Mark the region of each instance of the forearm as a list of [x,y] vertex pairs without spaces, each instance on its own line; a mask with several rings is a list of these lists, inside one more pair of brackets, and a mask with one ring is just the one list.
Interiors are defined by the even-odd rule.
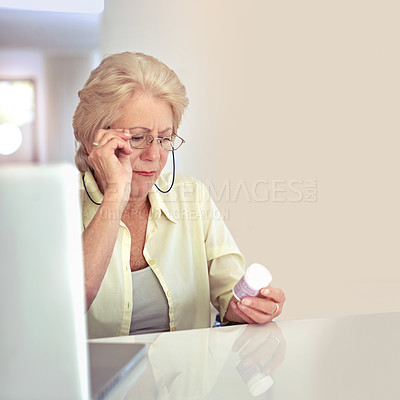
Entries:
[[85,274],[85,287],[87,308],[88,310],[96,296],[108,267],[113,251],[117,237],[122,213],[124,206],[123,202],[113,201],[107,201],[107,196],[105,195],[103,201],[96,214],[82,235],[83,251]]

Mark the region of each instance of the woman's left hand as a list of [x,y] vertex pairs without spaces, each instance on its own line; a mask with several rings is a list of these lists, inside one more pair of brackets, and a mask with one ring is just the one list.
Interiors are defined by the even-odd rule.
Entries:
[[281,314],[283,306],[286,300],[285,295],[281,289],[275,288],[269,286],[261,290],[257,297],[246,297],[239,302],[233,296],[232,298],[225,316],[226,319],[233,322],[246,322],[250,324],[263,324],[269,322]]

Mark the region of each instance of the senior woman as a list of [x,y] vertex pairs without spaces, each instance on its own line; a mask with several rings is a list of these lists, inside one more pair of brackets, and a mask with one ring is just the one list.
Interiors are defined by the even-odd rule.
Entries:
[[200,182],[187,176],[161,175],[168,159],[185,141],[177,134],[183,113],[188,104],[185,88],[172,70],[155,58],[139,53],[125,53],[107,56],[91,74],[79,95],[80,100],[73,119],[74,132],[77,143],[76,165],[82,174],[82,197],[83,241],[88,330],[91,338],[206,327],[210,327],[210,301],[219,311],[224,321],[255,323],[266,323],[281,313],[285,298],[282,290],[271,287],[264,288],[258,297],[249,297],[238,303],[232,298],[232,289],[244,272],[244,260],[208,193]]

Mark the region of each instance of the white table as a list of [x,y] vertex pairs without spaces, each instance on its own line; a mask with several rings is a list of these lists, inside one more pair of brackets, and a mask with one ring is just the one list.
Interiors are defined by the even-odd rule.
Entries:
[[103,339],[96,341],[119,342],[140,342],[148,344],[148,354],[140,376],[124,386],[124,391],[118,393],[118,398],[143,400],[152,399],[217,399],[326,400],[383,400],[400,399],[400,313],[385,314],[311,320],[283,321],[262,326],[239,325],[235,326]]

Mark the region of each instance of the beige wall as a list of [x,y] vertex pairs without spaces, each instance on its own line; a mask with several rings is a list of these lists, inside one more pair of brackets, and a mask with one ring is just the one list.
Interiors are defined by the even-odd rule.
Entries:
[[95,52],[46,52],[44,56],[46,68],[46,82],[47,120],[47,135],[48,157],[48,162],[66,161],[74,164],[75,148],[72,121],[75,109],[79,101],[78,92],[81,89],[88,78],[94,64]]
[[307,0],[272,1],[268,0],[138,1],[108,0],[104,15],[101,45],[103,54],[127,50],[152,54],[173,67],[186,85],[191,102],[180,132],[188,141],[178,155],[178,170],[201,178],[208,185],[248,262],[258,261],[268,266],[274,274],[274,285],[284,288],[288,298],[284,318],[302,318],[360,313],[395,311],[400,309],[400,259],[398,247],[400,220],[399,155],[399,47],[400,27],[398,20],[400,6],[397,1]]

